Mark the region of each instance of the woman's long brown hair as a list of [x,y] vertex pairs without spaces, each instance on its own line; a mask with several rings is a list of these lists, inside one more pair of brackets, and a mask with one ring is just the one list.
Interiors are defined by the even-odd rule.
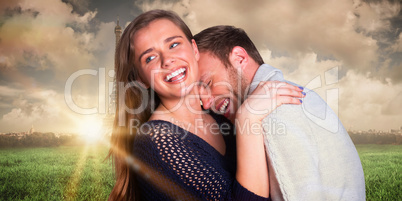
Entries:
[[[116,112],[113,130],[110,143],[109,157],[112,157],[114,164],[116,184],[109,196],[109,200],[117,201],[124,200],[139,200],[140,193],[135,182],[135,173],[128,163],[132,160],[133,143],[137,132],[138,125],[141,125],[149,119],[153,110],[159,105],[159,98],[152,89],[147,89],[138,81],[139,75],[137,67],[134,64],[134,51],[133,36],[139,30],[147,26],[153,21],[159,19],[168,19],[177,25],[183,32],[189,41],[193,40],[193,35],[185,23],[173,12],[161,10],[153,10],[144,13],[135,18],[125,29],[121,37],[117,47],[115,56],[117,96],[116,107]],[[130,125],[133,120],[136,122],[137,128],[131,128]]]

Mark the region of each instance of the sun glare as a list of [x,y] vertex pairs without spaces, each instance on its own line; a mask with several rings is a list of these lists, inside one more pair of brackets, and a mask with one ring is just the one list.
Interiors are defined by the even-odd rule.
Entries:
[[99,141],[102,137],[102,130],[101,132],[102,126],[102,122],[99,118],[95,117],[89,117],[82,119],[79,123],[79,132],[82,136],[84,140],[88,143],[95,143]]

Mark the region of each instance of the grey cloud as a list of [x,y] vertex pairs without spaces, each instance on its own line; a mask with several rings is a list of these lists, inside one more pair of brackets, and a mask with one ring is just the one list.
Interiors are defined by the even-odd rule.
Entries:
[[19,7],[19,2],[20,4],[21,0],[15,0],[11,1],[3,1],[0,5],[0,15],[4,15],[5,14],[7,10],[12,10]]
[[15,6],[17,7],[9,7],[4,9],[3,12],[4,12],[3,15],[5,18],[13,17],[15,15],[27,14],[35,18],[36,17],[37,17],[39,13],[40,12],[32,9],[28,9],[24,10],[19,6]]
[[[389,73],[390,77],[394,82],[396,84],[402,83],[402,62],[400,62],[400,63],[393,66],[389,69]],[[402,105],[401,103],[401,107],[402,109]],[[401,102],[402,104],[402,101]]]
[[[5,20],[0,30],[1,45],[0,50],[1,55],[0,64],[2,69],[9,68],[19,69],[22,66],[30,66],[38,70],[49,69],[53,69],[55,74],[63,77],[67,74],[84,67],[89,68],[94,57],[92,53],[87,47],[93,38],[93,34],[83,31],[86,25],[96,14],[96,12],[89,12],[81,16],[77,14],[71,13],[71,9],[66,4],[61,2],[51,1],[53,8],[42,7],[41,3],[35,2],[28,4],[22,4],[22,14],[13,16]],[[41,13],[36,17],[23,13],[30,9],[37,9]],[[74,28],[67,26],[75,24]],[[81,26],[81,32],[78,27]]]
[[50,68],[56,65],[48,58],[48,54],[46,53],[43,55],[39,55],[32,51],[26,50],[24,50],[22,56],[23,60],[17,61],[19,62],[21,62],[16,65],[22,66],[26,66],[28,67],[37,68],[38,70],[42,70]]
[[73,12],[75,12],[81,15],[83,15],[90,10],[89,9],[90,0],[62,0],[62,2],[70,4],[73,8]]
[[[356,30],[374,39],[379,48],[377,52],[379,59],[377,62],[372,64],[373,68],[368,70],[372,71],[376,74],[376,78],[384,82],[391,77],[393,83],[400,83],[402,80],[401,66],[402,62],[398,49],[395,45],[398,43],[400,35],[402,31],[402,6],[400,1],[364,1],[368,3],[365,5],[361,3],[355,11],[358,17],[356,25]],[[367,9],[369,6],[370,10]]]
[[[392,1],[387,2],[381,1],[360,2],[360,4],[353,5],[350,1],[311,1],[264,1],[249,3],[245,1],[198,1],[190,2],[191,11],[196,12],[196,19],[189,23],[190,27],[197,32],[206,27],[221,24],[230,24],[244,29],[260,49],[270,49],[274,55],[293,57],[314,52],[321,58],[333,58],[342,62],[347,69],[353,69],[357,72],[363,73],[372,72],[377,76],[381,73],[376,73],[380,67],[385,65],[386,60],[392,57],[388,47],[394,43],[402,30],[401,20],[401,9],[400,2]],[[381,74],[377,79],[383,79]],[[392,77],[389,73],[386,77]]]
[[7,86],[1,86],[0,84],[0,97],[3,101],[5,98],[6,97],[14,97],[18,96],[24,92],[22,89],[15,88]]
[[[395,72],[394,63],[400,64],[402,62],[393,58],[393,53],[389,47],[397,41],[402,29],[401,1],[355,1],[354,4],[347,0],[334,2],[317,0],[303,1],[259,1],[251,3],[245,0],[229,1],[222,0],[218,1],[163,1],[157,0],[149,1],[143,0],[135,3],[144,10],[148,10],[157,8],[172,9],[182,16],[193,32],[196,33],[207,27],[222,24],[228,24],[243,28],[248,33],[259,49],[268,49],[272,51],[272,55],[296,57],[314,52],[321,58],[331,58],[342,62],[346,69],[353,69],[357,72],[364,74],[371,71],[375,78],[383,81],[387,78],[392,78],[395,82],[399,82],[397,74],[390,74],[390,70]],[[381,72],[378,71],[389,63],[391,65]]]
[[400,115],[402,112],[402,104],[401,106],[402,100],[402,92],[398,93],[400,94],[395,94],[395,97],[394,97],[387,103],[383,106],[381,113],[385,115]]
[[[65,106],[63,95],[65,81],[71,73],[84,68],[96,69],[100,67],[113,68],[114,38],[113,28],[116,18],[120,14],[120,25],[124,25],[144,10],[158,8],[174,10],[184,19],[194,33],[213,25],[222,24],[231,24],[245,29],[260,50],[269,50],[271,60],[276,67],[284,66],[288,69],[287,76],[300,77],[313,74],[318,66],[322,68],[338,65],[344,69],[344,74],[353,73],[340,77],[348,77],[346,84],[341,84],[341,90],[348,92],[340,99],[346,105],[339,105],[346,121],[362,119],[370,115],[376,118],[388,117],[390,110],[384,106],[382,111],[372,109],[389,100],[400,88],[402,66],[397,53],[398,47],[386,49],[389,45],[394,43],[402,29],[401,11],[397,14],[386,17],[389,13],[375,13],[376,7],[370,7],[367,2],[373,5],[386,5],[379,1],[366,1],[361,3],[370,15],[366,15],[349,0],[329,1],[316,0],[302,1],[278,1],[218,0],[172,0],[168,1],[156,0],[127,1],[91,0],[79,1],[75,0],[51,1],[60,16],[49,15],[49,6],[43,5],[34,0],[28,4],[34,7],[20,9],[20,1],[5,1],[0,4],[0,11],[2,15],[7,11],[9,17],[0,19],[0,93],[3,86],[12,89],[22,89],[32,87],[24,93],[30,93],[37,90],[51,89],[57,93],[57,99],[50,97],[51,103],[36,96],[19,96],[19,91],[12,91],[13,96],[0,96],[0,113],[11,119],[27,118],[27,122],[53,115],[52,108]],[[80,107],[94,107],[90,103],[96,103],[97,87],[97,76],[81,76],[73,84],[73,98]],[[23,41],[15,27],[9,26],[7,32],[13,31],[13,37],[5,38],[1,31],[2,26],[8,26],[11,19],[18,23],[32,26],[23,28],[24,33],[38,36],[37,40]],[[366,104],[368,94],[374,93],[366,88],[379,88],[382,93],[375,92],[375,96],[382,98]],[[369,31],[363,22],[369,22],[373,16],[379,28]],[[54,119],[65,124],[66,116],[70,116],[71,110],[62,108],[66,115]],[[52,29],[46,24],[41,24],[37,17],[49,24],[49,19],[60,24],[52,24]],[[356,105],[371,106],[364,113]],[[387,127],[378,123],[374,119],[369,122],[378,127]],[[370,79],[363,77],[368,71],[372,72]],[[13,87],[9,83],[19,83],[23,86]],[[310,54],[315,55],[317,59],[308,58]],[[361,128],[367,124],[356,122]],[[395,89],[387,89],[389,81],[389,87],[399,87]],[[389,1],[392,6],[398,1]],[[384,82],[378,84],[378,78]],[[49,34],[46,38],[40,37]],[[296,73],[306,72],[302,75]],[[50,123],[44,122],[44,126]],[[3,46],[7,51],[2,50]]]
[[26,99],[22,96],[21,95],[18,99],[14,100],[12,104],[15,109],[8,114],[4,115],[3,118],[8,120],[19,119],[36,119],[49,116],[51,114],[48,114],[48,109],[46,108],[46,104],[39,101],[33,102],[31,99],[30,101]]

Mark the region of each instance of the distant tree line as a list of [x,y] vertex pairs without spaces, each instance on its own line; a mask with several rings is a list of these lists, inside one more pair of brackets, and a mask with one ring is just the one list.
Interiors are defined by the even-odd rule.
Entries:
[[0,148],[7,147],[51,147],[63,145],[77,145],[82,144],[82,140],[80,139],[78,135],[73,134],[56,136],[53,132],[42,133],[38,132],[34,132],[33,134],[29,134],[23,135],[12,134],[0,135]]
[[374,133],[364,133],[349,132],[349,134],[354,144],[392,144],[401,145],[402,143],[402,135],[398,134],[388,133],[384,134]]
[[[84,143],[79,135],[73,134],[63,135],[57,136],[53,132],[42,133],[38,132],[34,132],[33,134],[20,135],[16,134],[12,134],[0,135],[0,148],[7,147],[51,147],[63,145],[81,145]],[[348,132],[354,144],[393,144],[402,145],[402,135],[389,133],[385,134],[371,133],[364,133]]]

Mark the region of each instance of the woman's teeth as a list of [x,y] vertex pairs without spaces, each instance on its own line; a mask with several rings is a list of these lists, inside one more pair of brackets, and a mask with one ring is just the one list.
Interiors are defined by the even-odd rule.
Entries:
[[[165,79],[165,81],[171,82],[172,81],[171,79],[186,71],[186,69],[185,68],[181,68],[177,70],[168,75],[167,76]],[[185,76],[183,75],[181,76],[177,79],[175,80],[177,80],[181,79]]]
[[224,113],[228,104],[229,104],[229,99],[225,99],[224,103],[222,105],[219,110],[221,112],[219,113]]

